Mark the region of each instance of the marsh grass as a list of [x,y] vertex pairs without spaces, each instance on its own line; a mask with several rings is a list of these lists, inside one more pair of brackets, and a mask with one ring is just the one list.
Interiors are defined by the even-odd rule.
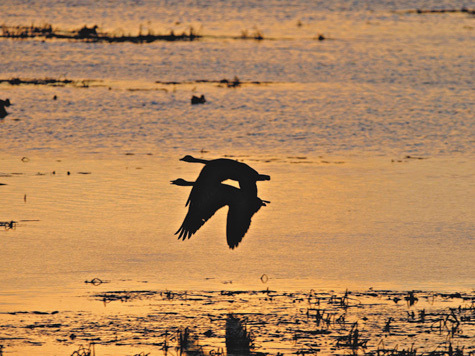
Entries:
[[336,346],[339,347],[343,346],[345,347],[349,347],[351,350],[356,351],[361,348],[366,348],[366,345],[369,340],[361,337],[361,334],[358,328],[358,322],[355,322],[351,327],[350,331],[349,331],[348,335],[342,336],[338,336]]
[[180,328],[177,332],[177,345],[176,350],[179,355],[196,356],[204,356],[205,354],[202,347],[199,344],[199,340],[197,336],[191,332],[189,326],[184,328]]
[[[166,41],[170,42],[179,41],[193,41],[205,38],[219,39],[250,40],[262,41],[263,40],[276,40],[280,38],[265,37],[262,31],[255,26],[252,30],[244,29],[238,36],[222,35],[203,35],[200,29],[195,29],[192,25],[180,32],[176,32],[172,29],[167,33],[157,33],[152,29],[144,30],[144,26],[140,25],[136,34],[128,33],[122,30],[117,30],[110,32],[99,31],[99,27],[95,25],[91,27],[86,26],[76,29],[70,30],[57,28],[50,24],[46,23],[39,25],[0,25],[0,38],[20,39],[32,39],[36,38],[42,40],[52,39],[91,42],[98,42],[117,43],[126,42],[139,44],[160,41]],[[323,40],[323,35],[317,35],[316,39]]]
[[11,26],[4,24],[0,26],[0,38],[23,39],[33,38],[48,39],[58,39],[73,40],[89,42],[106,42],[110,43],[119,42],[146,43],[157,41],[192,41],[203,37],[192,26],[180,33],[176,33],[172,30],[167,34],[156,34],[151,30],[146,33],[142,33],[143,29],[141,25],[137,35],[121,33],[110,33],[97,31],[98,25],[91,27],[84,26],[78,29],[72,30],[65,30],[56,28],[49,24],[44,24],[37,26],[33,24],[28,26],[22,25]]
[[0,26],[0,37],[19,39],[39,37],[43,37],[48,38],[53,35],[55,31],[51,24],[44,24],[36,26],[37,25],[32,24],[28,26],[21,25],[13,26],[9,26],[4,24]]
[[226,321],[226,347],[228,355],[250,355],[253,347],[253,337],[251,332],[247,330],[246,320],[238,317],[233,314],[228,314]]
[[[95,293],[91,294],[93,302],[123,303],[126,313],[107,315],[88,314],[63,311],[46,312],[42,311],[20,311],[7,313],[10,319],[4,326],[5,333],[16,333],[16,339],[0,339],[8,350],[22,343],[33,343],[40,334],[46,339],[58,340],[68,345],[73,340],[84,343],[91,342],[105,347],[109,344],[135,346],[157,347],[166,355],[254,355],[264,354],[275,355],[283,350],[285,354],[313,355],[318,354],[397,356],[475,356],[474,338],[475,322],[475,294],[471,293],[442,294],[413,291],[418,300],[418,304],[395,303],[394,298],[403,299],[411,294],[407,292],[377,291],[357,292],[299,292],[285,293],[267,289],[257,291],[235,290],[212,291],[124,290]],[[133,311],[135,307],[149,308],[146,317]],[[77,350],[76,356],[81,356],[86,350]]]
[[142,291],[112,291],[108,292],[100,293],[93,295],[93,298],[101,300],[105,304],[107,304],[115,301],[126,302],[137,300],[141,300],[155,296],[158,292],[146,290]]
[[71,355],[72,356],[95,356],[95,348],[94,343],[90,343],[87,348],[82,345],[79,346],[78,350],[74,351]]
[[3,83],[9,84],[13,86],[22,85],[38,85],[51,86],[58,87],[71,86],[79,88],[88,88],[91,84],[100,81],[86,79],[80,80],[73,80],[64,78],[25,78],[13,77],[15,78],[0,79],[0,84]]

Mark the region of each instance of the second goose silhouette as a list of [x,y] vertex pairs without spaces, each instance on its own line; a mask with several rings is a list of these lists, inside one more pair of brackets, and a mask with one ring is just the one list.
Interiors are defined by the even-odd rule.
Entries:
[[[255,196],[235,187],[225,184],[219,183],[207,193],[206,199],[198,201],[194,200],[190,202],[188,212],[181,226],[175,234],[179,234],[178,238],[184,240],[190,238],[208,220],[221,208],[227,205],[229,208],[227,217],[226,234],[228,246],[233,249],[239,245],[250,226],[251,220],[253,216],[262,206],[266,206],[267,201],[262,200]],[[190,182],[180,178],[170,183],[181,186],[195,186],[198,182]]]
[[257,196],[257,187],[256,182],[261,181],[270,180],[270,176],[266,175],[260,174],[252,168],[246,164],[238,161],[224,158],[209,160],[195,158],[189,155],[187,155],[180,159],[182,161],[194,163],[200,163],[205,164],[199,175],[187,201],[186,206],[194,199],[201,199],[202,195],[206,195],[206,191],[211,187],[228,179],[238,181],[241,189],[247,193]]

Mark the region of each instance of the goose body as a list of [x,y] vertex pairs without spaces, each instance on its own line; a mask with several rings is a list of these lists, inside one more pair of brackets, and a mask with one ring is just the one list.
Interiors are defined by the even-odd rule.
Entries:
[[[178,234],[178,239],[184,240],[189,238],[199,230],[202,225],[208,220],[220,209],[225,206],[229,207],[227,218],[226,233],[228,246],[232,249],[238,246],[249,229],[252,217],[266,202],[254,195],[230,185],[218,183],[217,185],[208,188],[206,199],[194,199],[189,202],[189,207],[188,212],[181,226],[175,234]],[[191,182],[182,179],[178,179],[170,183],[181,186],[191,186],[196,187],[199,181]]]
[[197,200],[206,199],[207,193],[213,186],[222,182],[228,179],[238,181],[241,189],[250,195],[257,196],[257,181],[270,180],[270,176],[260,174],[252,168],[246,164],[235,160],[227,159],[223,158],[211,160],[198,159],[188,155],[179,160],[187,162],[205,164],[198,177],[193,187],[187,202],[186,207],[192,200]]

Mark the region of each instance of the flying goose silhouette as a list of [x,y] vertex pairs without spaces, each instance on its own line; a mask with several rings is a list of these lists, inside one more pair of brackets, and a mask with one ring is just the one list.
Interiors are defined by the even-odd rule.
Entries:
[[[183,240],[188,239],[200,229],[216,212],[221,208],[227,205],[229,208],[227,218],[226,232],[227,242],[230,249],[233,249],[237,247],[249,229],[252,217],[262,206],[266,206],[267,201],[262,200],[255,195],[232,186],[219,183],[209,188],[205,199],[198,200],[194,199],[190,201],[188,212],[182,224],[175,234],[178,234],[178,238]],[[170,182],[179,186],[190,186],[197,187],[199,181],[191,182],[180,178]]]
[[180,159],[182,161],[194,163],[200,163],[205,164],[198,177],[196,183],[193,187],[188,200],[185,206],[189,204],[192,199],[202,199],[202,195],[206,195],[207,189],[212,186],[222,182],[228,179],[238,181],[241,189],[251,195],[251,194],[257,196],[257,187],[256,182],[261,181],[270,180],[270,176],[266,175],[260,174],[252,168],[246,164],[238,161],[224,158],[222,158],[211,160],[199,159],[189,155],[187,155]]

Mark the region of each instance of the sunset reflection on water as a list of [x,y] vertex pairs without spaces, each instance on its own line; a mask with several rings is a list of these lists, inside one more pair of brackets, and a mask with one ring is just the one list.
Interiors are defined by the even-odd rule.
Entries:
[[[355,353],[348,341],[359,331],[358,352],[380,352],[392,350],[427,352],[460,348],[473,352],[474,223],[473,204],[473,64],[473,13],[462,0],[352,1],[299,0],[291,3],[280,0],[231,2],[216,0],[206,2],[146,0],[128,2],[23,0],[0,3],[1,34],[37,26],[56,31],[56,36],[0,38],[0,99],[12,101],[0,123],[0,355],[70,355],[94,346],[96,355],[179,353],[178,339],[216,355],[226,348],[230,325],[250,328],[258,352],[326,355]],[[186,203],[190,189],[169,184],[176,178],[195,180],[202,166],[178,160],[187,154],[206,159],[226,157],[246,163],[272,180],[257,183],[259,198],[270,202],[254,215],[248,232],[237,248],[230,251],[226,242],[226,208],[220,209],[190,240],[178,241],[175,234],[187,213]],[[137,43],[131,40],[139,33],[197,33],[200,37]],[[103,39],[60,36],[96,26]],[[192,96],[207,98],[201,105],[192,105]]]

